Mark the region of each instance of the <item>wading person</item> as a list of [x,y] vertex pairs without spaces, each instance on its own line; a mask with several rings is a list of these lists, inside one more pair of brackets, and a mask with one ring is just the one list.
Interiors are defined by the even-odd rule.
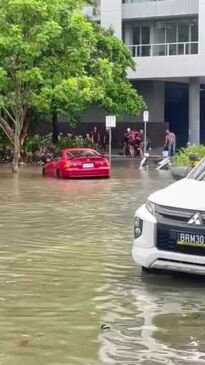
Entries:
[[92,144],[92,139],[90,135],[90,133],[86,133],[86,137],[85,138],[88,143],[89,143],[89,147],[92,147],[93,143]]
[[128,136],[128,145],[131,158],[132,156],[133,158],[135,154],[136,140],[136,135],[135,131],[133,131],[131,130]]
[[123,136],[123,150],[124,156],[126,156],[130,154],[129,147],[129,142],[128,144],[129,136],[130,132],[131,134],[131,130],[132,129],[128,128],[127,129]]
[[92,142],[94,146],[95,149],[98,149],[99,148],[100,136],[99,132],[97,128],[98,127],[94,127],[92,131],[91,132],[91,136]]
[[175,155],[176,149],[176,137],[174,133],[169,131],[170,130],[166,130],[165,135],[164,151],[165,150],[169,151],[168,152],[168,156],[171,157]]
[[109,141],[109,130],[107,129],[102,133],[101,137],[101,141],[100,144],[102,148],[102,149],[105,153],[108,149]]

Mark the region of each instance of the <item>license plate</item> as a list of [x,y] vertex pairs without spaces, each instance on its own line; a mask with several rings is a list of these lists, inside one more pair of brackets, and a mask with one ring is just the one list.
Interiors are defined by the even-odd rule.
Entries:
[[195,234],[182,232],[178,232],[177,235],[177,243],[178,245],[196,247],[204,247],[205,249],[205,235],[201,234]]
[[94,164],[92,163],[84,163],[83,166],[83,168],[93,168],[94,166]]

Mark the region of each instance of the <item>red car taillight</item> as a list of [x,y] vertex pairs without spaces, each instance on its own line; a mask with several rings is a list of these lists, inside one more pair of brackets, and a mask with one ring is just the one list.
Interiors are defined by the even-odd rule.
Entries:
[[109,167],[109,165],[110,165],[108,160],[105,159],[104,161],[103,159],[102,166],[106,166]]
[[64,168],[70,168],[72,165],[73,164],[69,161],[64,164]]

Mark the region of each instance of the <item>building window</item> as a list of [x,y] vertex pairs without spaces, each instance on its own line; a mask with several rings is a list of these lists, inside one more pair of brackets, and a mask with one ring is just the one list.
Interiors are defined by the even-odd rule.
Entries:
[[[198,19],[180,19],[178,20],[156,21],[143,23],[145,22],[131,23],[128,28],[127,24],[124,29],[125,39],[125,44],[129,43],[129,47],[134,57],[153,56],[162,56],[181,55],[198,54]],[[128,37],[125,35],[129,30],[130,32],[129,42],[127,42]]]
[[166,41],[169,45],[169,54],[172,55],[176,55],[177,53],[177,48],[176,44],[177,36],[177,22],[175,21],[171,21],[166,24]]
[[158,53],[158,55],[165,55],[166,53],[166,23],[164,22],[158,22],[155,24],[153,36],[154,36],[154,42],[155,46],[154,49],[154,53]]
[[138,57],[149,56],[150,54],[150,26],[148,25],[144,25],[140,26],[134,26],[133,29],[133,40],[134,44],[140,45],[139,46],[137,49],[137,55]]
[[191,53],[193,54],[197,54],[198,52],[198,22],[197,20],[193,20],[193,22],[192,20],[190,24],[191,38]]

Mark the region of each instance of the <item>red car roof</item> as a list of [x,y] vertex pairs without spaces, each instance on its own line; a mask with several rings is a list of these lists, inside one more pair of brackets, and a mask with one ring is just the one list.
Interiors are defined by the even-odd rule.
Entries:
[[87,148],[79,147],[81,148],[75,147],[77,148],[66,148],[62,149],[62,152],[70,151],[77,150],[93,150],[95,149],[89,148],[85,147]]

